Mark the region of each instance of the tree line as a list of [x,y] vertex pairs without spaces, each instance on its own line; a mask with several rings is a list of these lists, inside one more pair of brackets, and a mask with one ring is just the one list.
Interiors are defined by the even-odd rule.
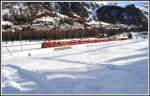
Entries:
[[[66,30],[53,29],[49,30],[36,30],[32,29],[28,30],[17,30],[13,32],[12,31],[2,32],[2,41],[13,41],[11,42],[18,40],[30,40],[28,41],[37,40],[52,40],[61,39],[76,38],[94,37],[95,37],[99,34],[108,34],[106,35],[110,36],[124,32],[122,31],[124,30],[116,29],[99,29],[95,28],[93,29],[82,29]],[[124,31],[126,31],[125,29]]]

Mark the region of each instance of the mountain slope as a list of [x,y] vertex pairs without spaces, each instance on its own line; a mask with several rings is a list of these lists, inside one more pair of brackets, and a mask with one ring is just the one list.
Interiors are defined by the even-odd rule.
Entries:
[[[112,4],[102,5],[95,2],[41,2],[33,3],[25,2],[23,3],[9,3],[3,4],[3,17],[4,21],[10,21],[16,25],[19,24],[24,23],[28,23],[32,24],[37,18],[39,20],[40,18],[47,17],[53,18],[53,21],[58,23],[55,23],[55,25],[61,24],[62,22],[69,24],[66,22],[71,21],[72,23],[76,22],[82,24],[83,26],[85,22],[98,22],[100,21],[108,23],[117,24],[119,23],[128,25],[141,26],[147,28],[148,22],[148,18],[144,15],[149,13],[145,11],[147,11],[147,10],[143,8],[132,5],[129,5],[125,7],[121,7],[114,4]],[[62,20],[63,19],[64,19],[66,20]]]
[[147,21],[149,20],[144,16],[140,10],[133,5],[129,5],[124,8],[122,7],[110,5],[111,6],[104,6],[100,8],[97,10],[97,14],[98,20],[111,23],[115,23],[119,22],[123,24],[125,24],[132,25],[130,24],[137,25],[147,25],[148,23]]

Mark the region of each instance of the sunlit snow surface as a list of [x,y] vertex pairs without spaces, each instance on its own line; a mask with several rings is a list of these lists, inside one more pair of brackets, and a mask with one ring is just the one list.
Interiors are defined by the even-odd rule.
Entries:
[[[99,43],[92,44],[88,44],[76,45],[69,49],[58,51],[54,51],[53,48],[40,49],[32,50],[28,50],[21,52],[12,53],[13,56],[6,55],[2,52],[2,90],[3,94],[63,94],[146,94],[148,91],[148,39],[136,39],[138,40],[133,40],[115,41]],[[29,52],[32,56],[27,56]],[[41,48],[39,45],[37,47]]]

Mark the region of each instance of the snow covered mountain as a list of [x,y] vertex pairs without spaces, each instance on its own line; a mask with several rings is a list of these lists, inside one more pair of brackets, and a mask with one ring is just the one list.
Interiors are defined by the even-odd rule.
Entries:
[[148,11],[149,7],[149,3],[145,3],[144,6],[135,6],[140,9],[143,14],[148,18],[148,14],[149,10]]
[[[23,2],[21,3],[3,3],[2,17],[4,21],[9,21],[15,24],[15,25],[20,24],[31,24],[36,23],[40,21],[44,22],[49,25],[56,26],[64,26],[64,24],[69,24],[69,26],[73,26],[75,22],[76,23],[80,26],[76,26],[77,27],[82,26],[80,25],[84,26],[85,23],[95,22],[97,23],[94,24],[100,24],[96,22],[100,22],[103,22],[113,24],[121,23],[122,24],[140,26],[145,27],[143,26],[148,25],[148,18],[144,15],[147,14],[148,16],[148,13],[146,9],[142,7],[138,7],[133,5],[129,5],[124,8],[119,6],[115,5],[115,3],[111,4],[109,3],[104,5],[96,2],[36,2],[36,3]],[[45,17],[45,20],[42,19]]]

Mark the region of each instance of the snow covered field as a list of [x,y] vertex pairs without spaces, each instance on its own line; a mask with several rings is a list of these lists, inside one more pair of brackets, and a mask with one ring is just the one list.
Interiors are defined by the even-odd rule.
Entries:
[[[9,54],[3,53],[3,47],[2,52],[2,90],[3,94],[147,94],[148,90],[148,39],[137,39],[131,40],[115,41],[99,43],[91,44],[86,44],[71,46],[71,49],[69,49],[58,51],[54,51],[54,48],[39,49],[33,50],[27,50],[20,52],[12,53],[13,57]],[[27,56],[29,52],[32,56]]]

